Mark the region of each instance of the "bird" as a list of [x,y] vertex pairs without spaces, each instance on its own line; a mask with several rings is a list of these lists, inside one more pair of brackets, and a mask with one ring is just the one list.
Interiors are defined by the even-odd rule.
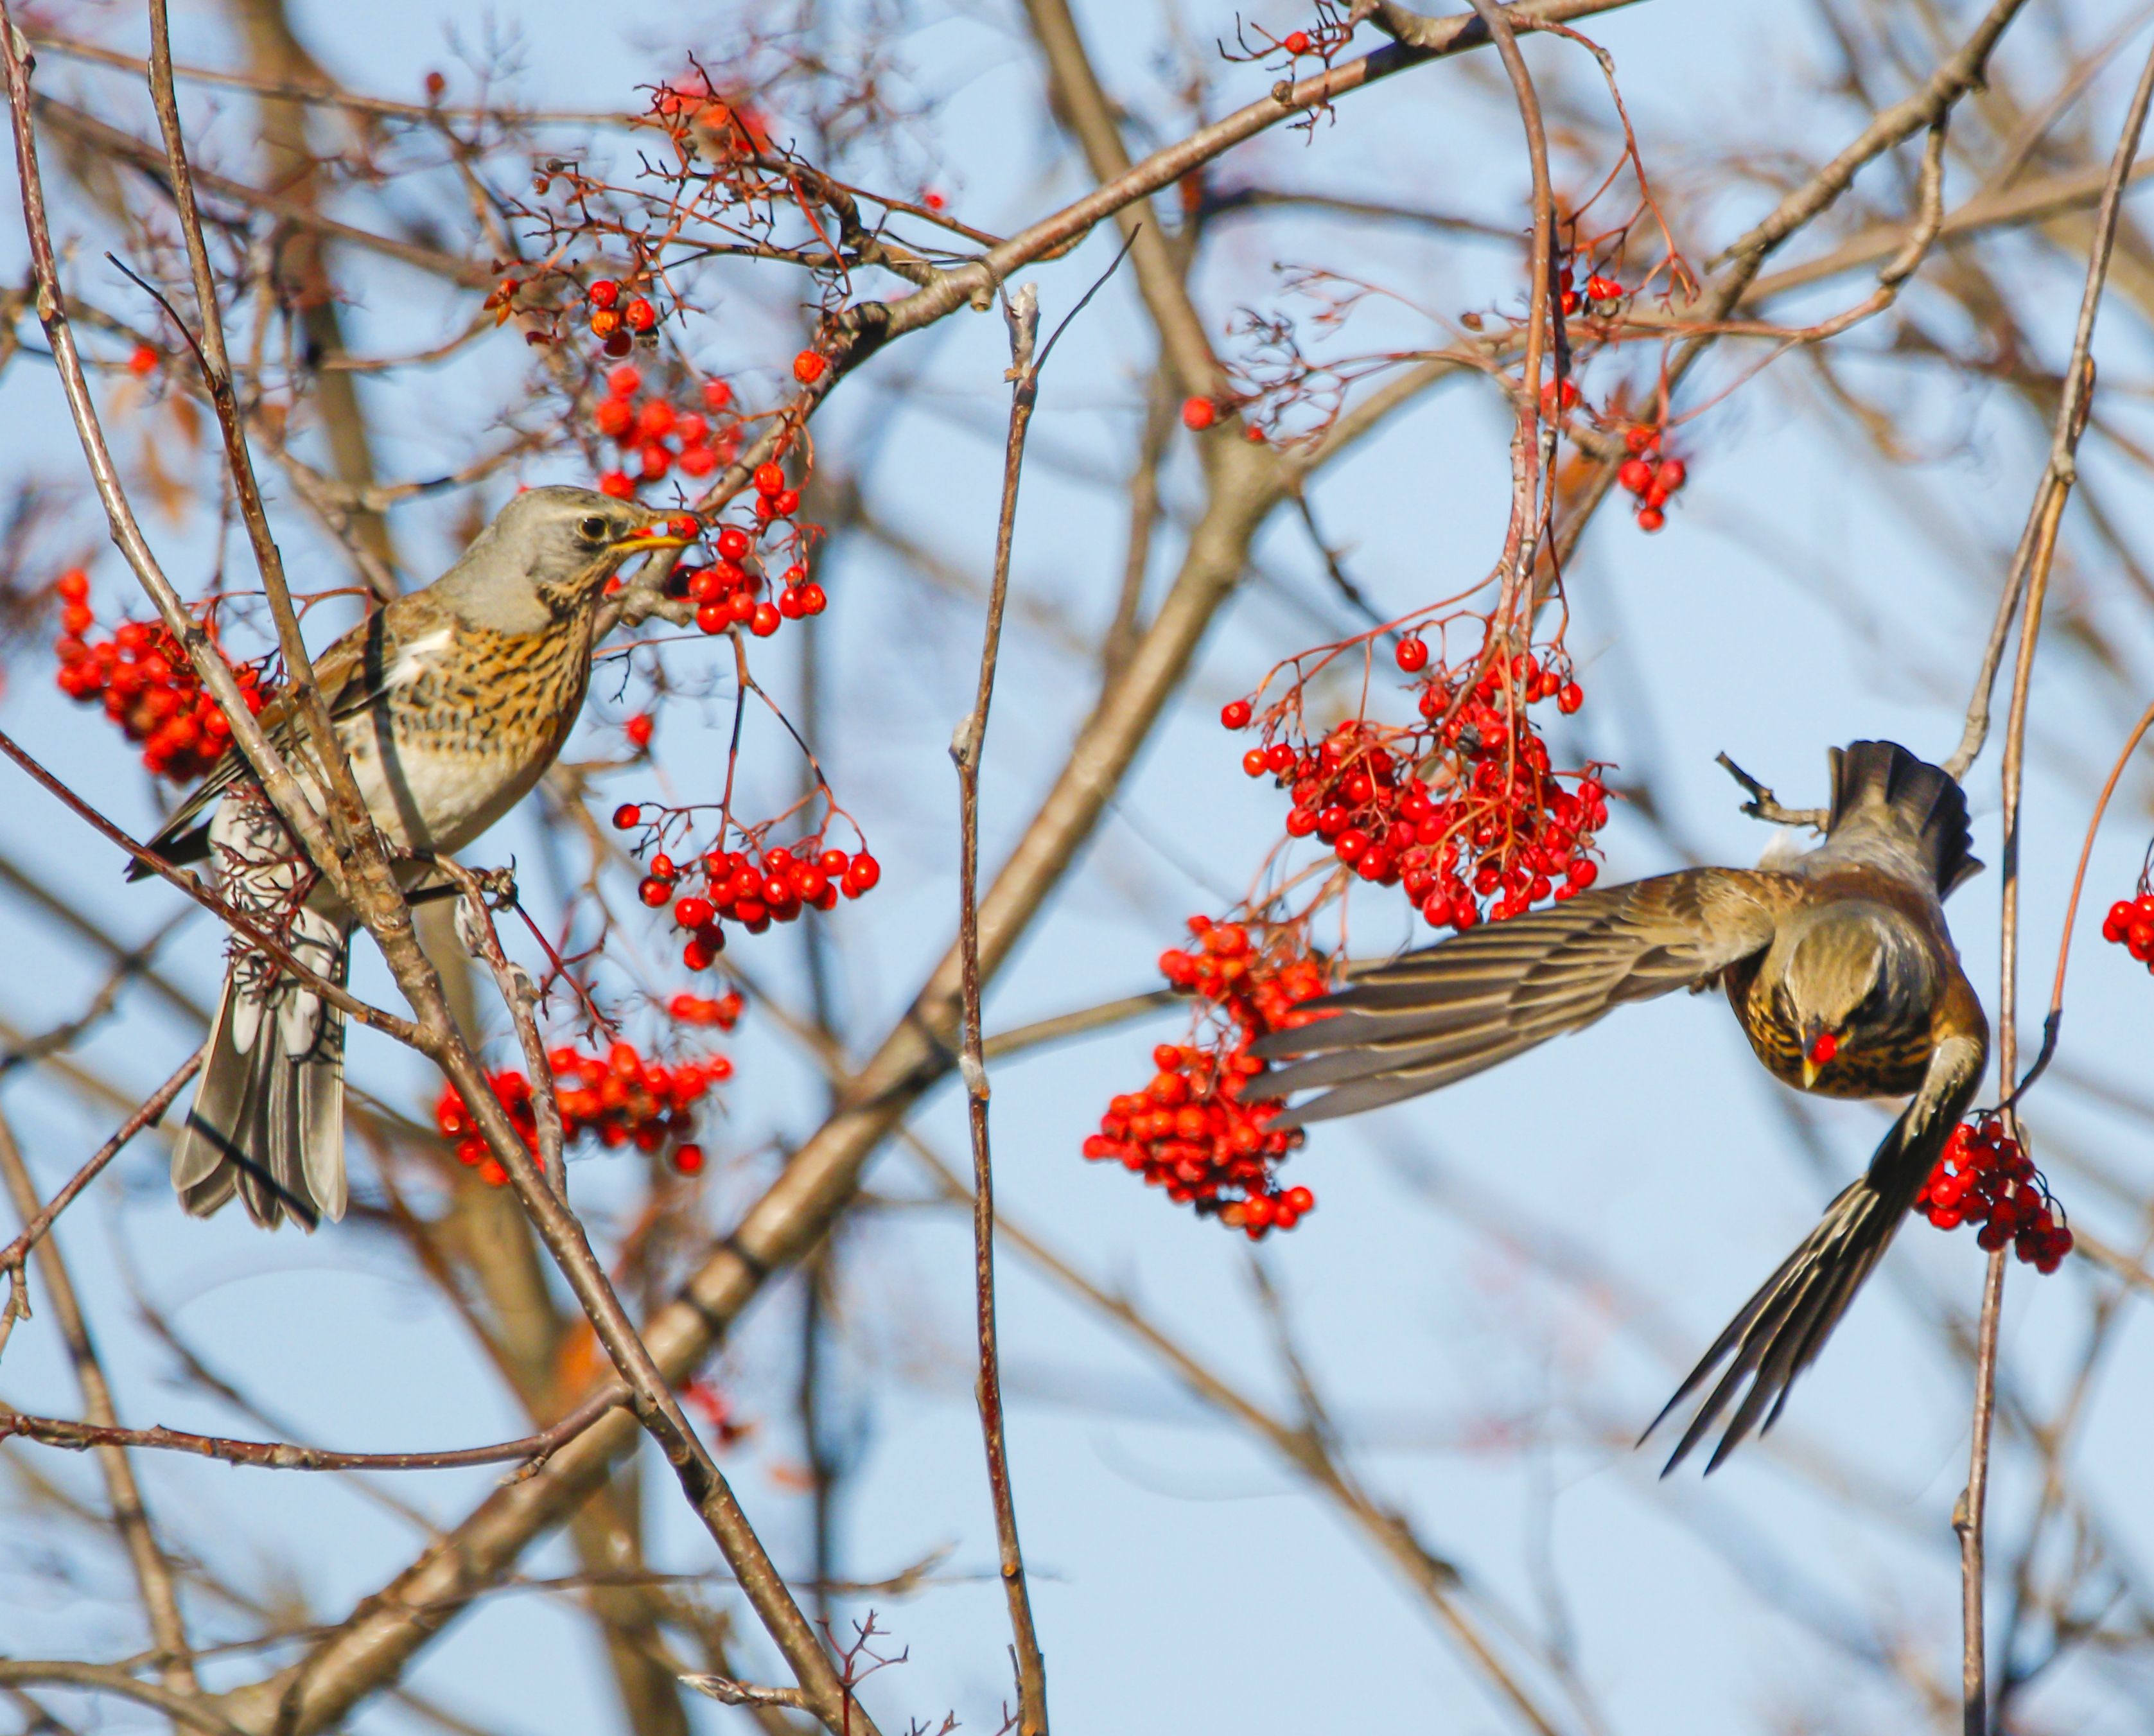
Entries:
[[[556,758],[578,717],[587,691],[599,602],[621,564],[641,553],[686,546],[695,539],[656,509],[580,488],[548,485],[517,493],[439,579],[376,610],[313,660],[316,681],[372,820],[392,849],[447,855],[466,846],[521,801]],[[288,1217],[309,1230],[342,1217],[347,1201],[343,1129],[344,1013],[262,951],[236,937],[191,1107],[173,1148],[171,1181],[187,1213],[207,1218],[237,1193],[255,1223],[273,1230]],[[236,746],[228,748],[146,846],[169,865],[206,860],[229,905],[275,932],[293,958],[332,982],[345,981],[354,918],[293,840]],[[319,810],[325,782],[288,690],[262,709],[258,722]],[[407,891],[426,877],[422,864],[398,867]],[[135,861],[130,880],[151,871]]]
[[1648,1437],[1726,1363],[1662,1471],[1672,1472],[1730,1407],[1736,1407],[1706,1468],[1709,1473],[1758,1426],[1769,1428],[1891,1239],[1978,1090],[1988,1063],[1988,1024],[1946,927],[1942,901],[1982,865],[1971,854],[1965,793],[1948,774],[1891,741],[1860,741],[1830,752],[1831,800],[1818,846],[1758,870],[1702,866],[1589,891],[1553,906],[1466,932],[1357,974],[1348,987],[1304,1005],[1326,1015],[1255,1044],[1259,1058],[1303,1057],[1263,1080],[1263,1094],[1282,1099],[1322,1086],[1325,1094],[1285,1110],[1270,1125],[1287,1128],[1390,1104],[1468,1077],[1559,1034],[1585,1029],[1621,1004],[1720,985],[1758,1058],[1774,1076],[1799,1090],[1840,1098],[1909,1097],[1861,1176],[1832,1200],[1817,1226],[1745,1303],[1645,1433]]

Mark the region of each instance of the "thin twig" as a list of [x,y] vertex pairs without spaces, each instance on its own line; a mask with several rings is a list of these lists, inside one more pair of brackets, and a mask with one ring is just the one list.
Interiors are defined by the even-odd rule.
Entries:
[[[202,1067],[207,1048],[197,1050],[124,1121],[120,1127],[48,1202],[26,1218],[23,1229],[0,1253],[0,1270],[18,1274],[29,1253],[73,1201],[142,1129],[156,1124],[186,1085]],[[0,1348],[5,1348],[5,1330],[0,1328]]]
[[347,1452],[281,1442],[221,1437],[166,1427],[132,1428],[0,1410],[0,1439],[15,1437],[68,1450],[137,1448],[171,1451],[251,1468],[317,1472],[433,1470],[511,1462],[540,1463],[613,1408],[614,1405],[584,1406],[547,1430],[513,1440],[478,1447],[416,1453]]
[[1026,283],[1004,299],[1013,364],[1008,372],[1013,391],[994,560],[974,707],[958,728],[950,749],[959,781],[961,835],[959,947],[962,963],[962,1027],[960,1069],[966,1089],[974,1176],[973,1212],[978,1407],[998,1538],[999,1565],[1008,1606],[1018,1677],[1020,1736],[1044,1736],[1048,1725],[1044,1665],[1031,1608],[1019,1539],[1006,1437],[997,1332],[993,1259],[994,1211],[989,1141],[989,1087],[983,1053],[978,914],[978,816],[980,765],[1000,647],[1026,433],[1036,404],[1041,355],[1035,360],[1039,316],[1036,286]]
[[[2049,457],[2029,522],[2026,598],[2008,718],[2002,775],[2001,947],[1998,1063],[2000,1079],[2010,1080],[2016,1072],[2020,814],[2029,691],[2061,514],[2075,474],[2075,454],[2091,401],[2091,341],[2116,237],[2124,183],[2154,100],[2154,54],[2148,54],[2112,161],[2090,256],[2078,324]],[[1986,1272],[1978,1342],[1968,1478],[1954,1517],[1961,1543],[1963,1586],[1963,1722],[1965,1736],[1983,1736],[1988,1723],[1984,1624],[1984,1519],[2001,1303],[2007,1249],[1993,1250]],[[1991,667],[1987,661],[1956,762],[1970,764],[1986,733]],[[2008,582],[2000,620],[2010,616],[2013,586]],[[2018,1136],[2017,1115],[2006,1111],[2007,1123]]]
[[[191,1649],[178,1603],[172,1565],[161,1545],[127,1453],[117,1443],[100,1443],[96,1455],[111,1514],[111,1521],[130,1560],[164,1686],[176,1694],[191,1697],[201,1692],[190,1658]],[[110,1385],[90,1335],[71,1275],[57,1243],[48,1240],[38,1248],[38,1268],[73,1367],[84,1410],[93,1425],[112,1428],[119,1422]],[[38,1192],[5,1116],[0,1114],[0,1177],[19,1217],[28,1223],[38,1212]]]

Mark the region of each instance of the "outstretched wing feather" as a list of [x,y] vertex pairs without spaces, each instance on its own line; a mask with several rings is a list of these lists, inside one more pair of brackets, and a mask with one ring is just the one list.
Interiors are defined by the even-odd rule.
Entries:
[[1355,1112],[1437,1088],[1478,1072],[1550,1038],[1592,1024],[1615,1006],[1703,982],[1769,943],[1778,910],[1801,888],[1790,876],[1697,869],[1585,893],[1563,904],[1467,932],[1366,973],[1343,991],[1308,1004],[1336,1015],[1265,1038],[1254,1051],[1263,1057],[1307,1056],[1265,1079],[1265,1090],[1283,1095],[1324,1085],[1340,1088],[1284,1113],[1279,1125],[1290,1126]]

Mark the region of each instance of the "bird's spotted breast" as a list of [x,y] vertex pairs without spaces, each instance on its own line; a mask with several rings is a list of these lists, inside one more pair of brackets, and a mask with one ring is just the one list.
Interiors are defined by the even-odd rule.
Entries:
[[510,634],[458,622],[449,641],[419,660],[410,679],[394,687],[347,731],[345,743],[370,808],[397,840],[408,847],[455,850],[477,837],[528,794],[564,745],[580,711],[589,680],[591,631],[587,620],[535,633]]

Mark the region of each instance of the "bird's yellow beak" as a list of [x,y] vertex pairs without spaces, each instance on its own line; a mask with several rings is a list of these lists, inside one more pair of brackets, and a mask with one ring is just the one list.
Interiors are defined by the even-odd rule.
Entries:
[[1805,1091],[1813,1089],[1820,1071],[1820,1065],[1806,1054],[1803,1063],[1802,1085]]
[[609,545],[611,552],[624,555],[665,549],[684,548],[692,544],[697,538],[674,534],[662,523],[648,530],[636,533],[615,541]]

